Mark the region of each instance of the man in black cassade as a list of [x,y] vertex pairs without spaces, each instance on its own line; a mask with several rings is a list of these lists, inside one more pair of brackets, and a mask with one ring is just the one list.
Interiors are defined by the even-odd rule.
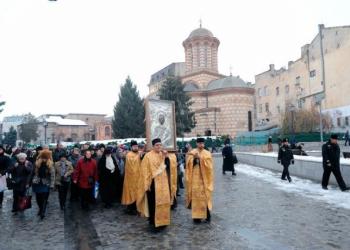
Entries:
[[289,168],[290,164],[294,164],[294,157],[291,149],[289,146],[287,137],[282,140],[282,144],[279,150],[278,157],[278,163],[279,163],[283,166],[283,170],[281,178],[282,180],[286,180],[286,176],[288,180],[290,183],[292,180],[289,173]]
[[328,182],[329,182],[330,174],[333,173],[341,190],[346,191],[350,189],[349,187],[347,187],[342,177],[340,170],[340,148],[338,144],[338,137],[336,134],[332,134],[331,137],[328,142],[323,145],[322,148],[323,165],[324,171],[322,181],[322,188],[326,190],[327,190]]

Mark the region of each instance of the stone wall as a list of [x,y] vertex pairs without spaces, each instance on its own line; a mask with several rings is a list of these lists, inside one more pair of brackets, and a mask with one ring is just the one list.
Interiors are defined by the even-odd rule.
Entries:
[[[291,176],[296,176],[312,180],[316,182],[321,183],[323,173],[323,169],[321,161],[306,160],[300,159],[295,159],[295,164],[290,166],[289,169]],[[258,155],[253,153],[243,153],[237,152],[236,154],[239,162],[268,169],[275,171],[282,172],[283,167],[277,163],[277,156],[265,156],[261,154]],[[341,171],[345,182],[348,184],[350,183],[350,164],[346,163],[341,164]],[[330,184],[337,184],[337,183],[333,175],[331,175]]]
[[229,89],[223,89],[219,91],[203,92],[202,93],[190,92],[190,94],[194,103],[191,108],[195,112],[196,128],[190,133],[186,135],[189,136],[204,135],[206,130],[211,130],[212,135],[230,135],[234,137],[237,132],[242,131],[248,131],[248,111],[251,111],[253,117],[254,107],[253,103],[254,95],[254,89],[227,88]]

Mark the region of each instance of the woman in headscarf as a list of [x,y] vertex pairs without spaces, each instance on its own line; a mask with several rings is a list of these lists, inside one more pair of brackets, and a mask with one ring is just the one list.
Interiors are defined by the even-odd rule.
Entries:
[[54,166],[52,158],[52,153],[48,150],[44,150],[40,152],[35,164],[35,169],[33,173],[32,186],[33,190],[36,194],[36,198],[37,204],[39,208],[38,214],[43,220],[46,212],[47,203],[50,191],[54,186],[55,174]]
[[120,177],[120,173],[116,159],[112,155],[111,149],[107,148],[105,151],[98,164],[99,182],[99,189],[101,197],[103,203],[105,203],[105,208],[110,208],[113,202],[117,199],[118,189]]
[[21,196],[22,198],[25,194],[26,189],[29,188],[31,178],[31,174],[33,169],[33,165],[27,160],[27,155],[24,153],[20,153],[16,155],[17,159],[17,162],[9,168],[8,172],[11,177],[11,179],[13,182],[13,205],[12,212],[16,214],[19,210],[19,200]]

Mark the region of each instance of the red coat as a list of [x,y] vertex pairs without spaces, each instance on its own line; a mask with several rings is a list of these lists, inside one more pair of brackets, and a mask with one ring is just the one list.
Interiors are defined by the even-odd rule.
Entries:
[[78,161],[77,166],[74,172],[74,176],[73,178],[74,182],[78,182],[77,183],[80,188],[88,189],[89,188],[94,188],[89,184],[88,180],[90,176],[93,177],[95,182],[98,180],[98,176],[96,160],[92,159],[89,161],[85,161],[84,157]]

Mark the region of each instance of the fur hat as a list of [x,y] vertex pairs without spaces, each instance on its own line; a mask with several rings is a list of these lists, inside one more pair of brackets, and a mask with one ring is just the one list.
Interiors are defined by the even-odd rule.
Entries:
[[39,153],[38,158],[42,159],[46,159],[48,160],[52,158],[52,152],[49,150],[43,150]]

